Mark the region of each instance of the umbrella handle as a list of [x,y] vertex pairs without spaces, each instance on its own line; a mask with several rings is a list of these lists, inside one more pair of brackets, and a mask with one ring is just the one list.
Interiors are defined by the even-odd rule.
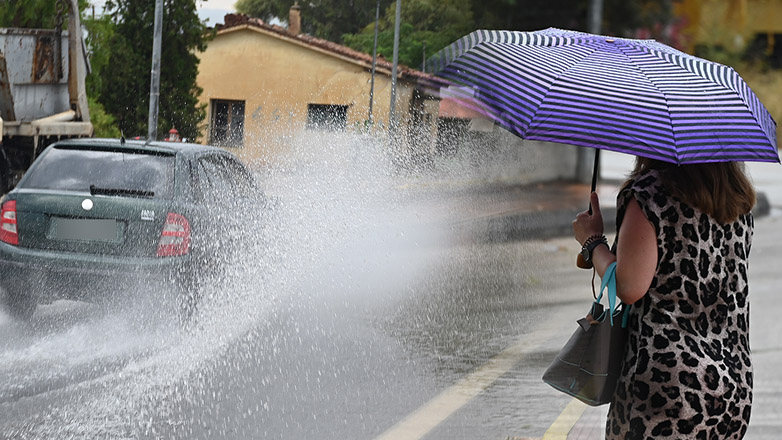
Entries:
[[[595,149],[595,154],[593,168],[593,174],[591,184],[590,197],[592,192],[595,192],[596,188],[597,180],[599,173],[600,149]],[[588,207],[588,212],[591,216],[592,212],[591,200]]]
[[[590,194],[596,190],[596,185],[599,172],[599,163],[600,149],[595,149],[595,156],[593,169],[593,173],[591,185],[591,189]],[[577,255],[577,259],[576,263],[577,267],[584,269],[589,269],[593,268],[593,263],[585,261],[580,253]],[[588,212],[591,216],[593,212],[591,203],[591,201],[588,206]]]

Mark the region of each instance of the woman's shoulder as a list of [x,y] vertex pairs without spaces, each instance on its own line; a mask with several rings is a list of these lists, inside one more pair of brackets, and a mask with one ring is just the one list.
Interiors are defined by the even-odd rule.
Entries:
[[617,197],[617,225],[621,225],[627,208],[631,200],[636,200],[639,206],[646,217],[654,226],[656,230],[659,234],[660,218],[664,216],[664,211],[670,208],[673,201],[672,198],[662,183],[661,176],[657,170],[648,170],[630,178],[622,187]]
[[668,196],[663,185],[658,170],[647,170],[642,173],[630,178],[622,187],[619,194],[620,201],[628,199],[633,196],[641,202],[656,198],[667,198]]

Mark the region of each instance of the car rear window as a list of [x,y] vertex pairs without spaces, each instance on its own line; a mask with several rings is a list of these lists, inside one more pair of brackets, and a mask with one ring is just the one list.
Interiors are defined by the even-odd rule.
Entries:
[[174,184],[175,156],[136,150],[100,150],[51,147],[30,170],[21,185],[25,188],[90,192],[91,187],[118,194],[142,194],[156,198],[168,199],[172,196]]

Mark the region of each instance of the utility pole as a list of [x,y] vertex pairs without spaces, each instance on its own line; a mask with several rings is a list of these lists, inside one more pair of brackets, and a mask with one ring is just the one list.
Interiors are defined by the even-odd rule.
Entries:
[[590,33],[596,34],[600,34],[601,30],[602,15],[603,7],[603,0],[590,0],[589,17],[589,27]]
[[369,104],[368,119],[371,127],[374,123],[373,118],[373,108],[374,86],[376,70],[377,54],[378,33],[378,29],[380,6],[380,0],[377,0],[376,15],[374,30],[374,38],[371,75],[371,82],[369,98]]
[[153,141],[157,140],[157,130],[159,101],[160,73],[162,36],[163,4],[163,0],[156,0],[155,5],[154,25],[153,46],[151,75],[148,132],[147,141]]
[[[581,183],[589,183],[594,175],[596,178],[599,173],[599,149],[578,147],[577,154],[575,176],[576,180]],[[601,34],[601,25],[603,13],[603,0],[590,0],[589,15],[589,32],[593,34]]]
[[426,53],[427,43],[425,39],[422,43],[423,44],[422,65],[422,72],[425,73],[426,73]]
[[389,119],[389,132],[393,138],[396,133],[397,123],[395,111],[395,107],[397,79],[398,60],[400,27],[401,5],[401,0],[396,0],[395,24],[394,37],[393,62],[392,67],[391,90]]

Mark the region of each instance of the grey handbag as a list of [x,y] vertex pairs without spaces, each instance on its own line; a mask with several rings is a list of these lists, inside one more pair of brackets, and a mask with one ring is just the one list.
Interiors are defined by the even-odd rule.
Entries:
[[[570,395],[591,406],[597,406],[608,403],[612,400],[616,387],[616,383],[621,370],[627,339],[627,322],[631,305],[624,305],[620,308],[616,307],[617,300],[615,275],[616,263],[611,264],[603,277],[600,291],[586,317],[578,320],[578,327],[543,375],[543,381],[560,391]],[[608,288],[609,310],[605,310],[600,301],[606,287]]]

